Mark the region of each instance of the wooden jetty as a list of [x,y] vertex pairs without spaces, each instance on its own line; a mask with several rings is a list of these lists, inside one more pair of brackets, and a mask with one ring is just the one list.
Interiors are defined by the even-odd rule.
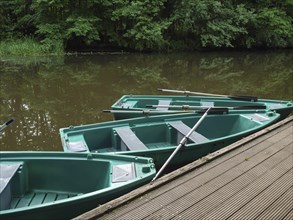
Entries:
[[293,115],[271,126],[222,149],[198,160],[160,178],[153,183],[146,185],[99,207],[75,218],[79,219],[201,219],[293,219]]

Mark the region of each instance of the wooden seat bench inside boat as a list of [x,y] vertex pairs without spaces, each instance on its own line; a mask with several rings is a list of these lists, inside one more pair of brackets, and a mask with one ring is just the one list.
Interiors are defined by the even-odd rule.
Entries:
[[117,128],[114,128],[114,131],[117,132],[117,133],[121,139],[121,150],[125,151],[126,150],[148,150],[148,149],[138,138],[130,128],[131,127],[121,127]]
[[168,110],[169,109],[168,105],[169,106],[171,102],[171,100],[159,100],[158,105],[163,107],[157,107],[156,110]]
[[[169,126],[170,125],[177,130],[179,134],[177,136],[177,144],[179,144],[179,143],[183,137],[187,135],[191,129],[190,127],[185,124],[181,121],[171,121],[173,122],[168,122]],[[209,139],[199,133],[195,131],[193,131],[189,137],[189,139],[195,143],[200,143],[204,142],[209,141]]]

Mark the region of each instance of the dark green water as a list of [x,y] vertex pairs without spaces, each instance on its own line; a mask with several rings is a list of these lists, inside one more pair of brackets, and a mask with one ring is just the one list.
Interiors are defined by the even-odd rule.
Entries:
[[219,52],[164,54],[83,55],[60,57],[0,57],[0,124],[4,123],[12,116],[16,117],[16,121],[10,126],[6,128],[4,133],[0,137],[0,150],[37,150],[62,151],[59,135],[59,128],[75,125],[100,122],[113,119],[110,114],[101,112],[105,109],[109,109],[113,102],[125,94],[164,94],[156,90],[159,88],[179,89],[193,91],[223,94],[254,95],[262,98],[292,100],[292,78],[293,72],[292,65],[293,51],[283,51],[267,52]]

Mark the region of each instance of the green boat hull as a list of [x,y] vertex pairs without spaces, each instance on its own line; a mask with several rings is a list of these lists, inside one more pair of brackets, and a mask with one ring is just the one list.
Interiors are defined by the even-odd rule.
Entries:
[[[124,156],[83,153],[77,154],[73,153],[55,152],[0,152],[1,175],[4,179],[7,177],[6,170],[16,165],[17,171],[11,175],[7,185],[1,192],[0,196],[2,204],[7,203],[5,208],[1,204],[0,217],[2,219],[70,219],[94,208],[104,203],[124,194],[146,183],[151,181],[155,174],[154,161],[150,158]],[[6,180],[1,180],[1,188]]]
[[137,117],[150,116],[168,114],[173,114],[177,111],[187,111],[183,108],[153,107],[145,107],[152,105],[158,105],[161,103],[167,103],[171,106],[173,105],[182,106],[186,105],[193,106],[201,106],[228,107],[235,108],[244,106],[248,106],[255,107],[264,106],[268,110],[275,111],[280,114],[279,120],[286,118],[290,114],[293,109],[293,105],[292,101],[273,100],[267,99],[238,100],[233,98],[225,97],[197,96],[172,96],[162,95],[158,96],[154,95],[124,95],[117,101],[111,106],[113,113],[115,119],[118,120]]
[[[144,156],[153,158],[157,169],[162,165],[178,145],[183,136],[184,132],[189,131],[200,118],[202,115],[191,113],[184,114],[178,114],[159,116],[154,116],[146,118],[137,118],[79,126],[64,128],[60,129],[60,135],[64,151],[68,151],[102,153]],[[194,139],[189,139],[187,143],[174,158],[169,165],[173,166],[180,166],[206,155],[207,154],[230,144],[277,121],[279,117],[279,114],[262,110],[254,111],[231,111],[222,115],[208,115],[201,123],[194,134]]]

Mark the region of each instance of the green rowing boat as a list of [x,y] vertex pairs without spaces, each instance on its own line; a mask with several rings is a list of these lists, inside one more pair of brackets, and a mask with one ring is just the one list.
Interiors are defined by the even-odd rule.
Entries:
[[0,152],[0,219],[69,219],[96,207],[101,204],[124,194],[150,181],[155,174],[155,170],[153,160],[149,158],[84,153],[44,152]]
[[[203,115],[204,111],[197,111],[197,113],[189,113],[168,115],[147,117],[129,119],[78,126],[72,126],[60,129],[60,134],[63,147],[65,152],[82,152],[109,153],[130,155],[150,157],[154,159],[154,162],[158,168],[163,164],[174,150],[180,141],[191,129]],[[213,109],[189,138],[185,146],[176,156],[172,161],[171,165],[178,166],[185,164],[206,155],[238,140],[243,137],[263,128],[275,122],[279,118],[279,114],[274,112],[263,110],[252,111],[250,110],[229,111],[228,109]]]
[[202,96],[182,96],[152,95],[124,95],[110,107],[112,110],[106,112],[112,112],[116,120],[138,117],[156,115],[190,112],[195,109],[199,109],[205,107],[228,107],[233,110],[246,109],[265,109],[275,111],[280,114],[280,121],[289,115],[293,108],[293,103],[289,101],[263,99],[259,99],[256,97],[244,96],[230,96],[224,97]]

